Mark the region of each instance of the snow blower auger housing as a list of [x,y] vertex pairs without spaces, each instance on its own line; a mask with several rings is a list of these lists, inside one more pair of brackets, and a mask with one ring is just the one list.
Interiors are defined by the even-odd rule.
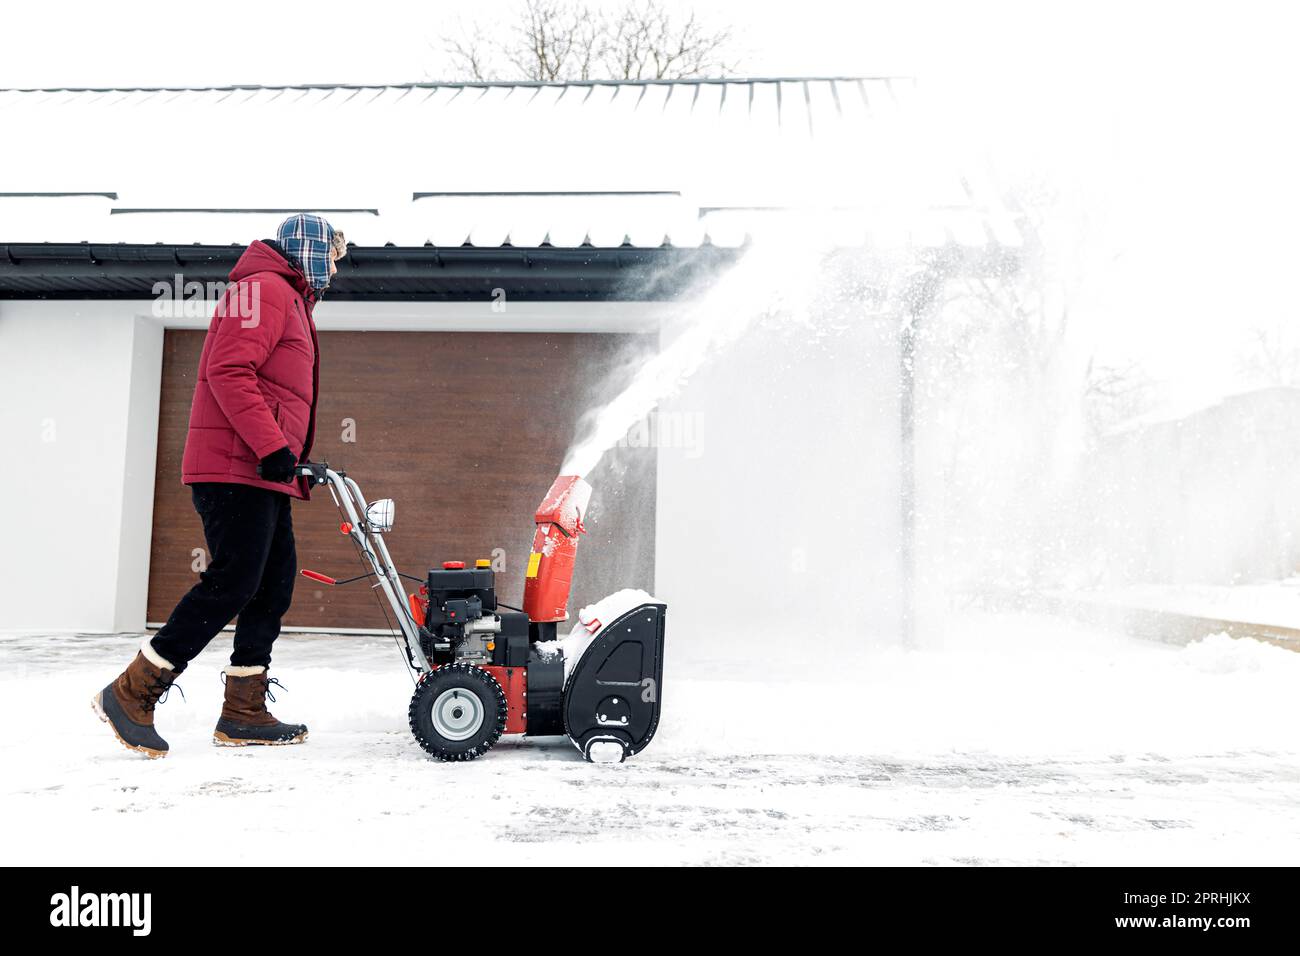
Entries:
[[[375,587],[394,611],[408,663],[418,677],[407,715],[414,738],[427,753],[443,761],[468,760],[483,755],[503,734],[566,735],[588,761],[619,762],[647,747],[659,722],[666,606],[638,592],[624,591],[606,598],[561,641],[557,626],[568,618],[568,602],[577,547],[592,487],[576,475],[557,477],[534,516],[536,531],[526,570],[523,610],[509,609],[497,603],[495,574],[488,561],[446,561],[421,580],[397,572],[382,535],[392,529],[395,507],[390,499],[367,503],[354,480],[322,463],[304,463],[297,469],[312,485],[327,485],[344,519],[339,529],[356,544],[366,572],[343,582],[304,568],[302,575],[328,586],[376,577]],[[419,582],[420,588],[403,599],[402,577]]]

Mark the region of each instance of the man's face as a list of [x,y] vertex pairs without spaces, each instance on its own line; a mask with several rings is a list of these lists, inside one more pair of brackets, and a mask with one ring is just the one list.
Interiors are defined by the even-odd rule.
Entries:
[[328,257],[328,270],[326,279],[325,288],[329,287],[331,281],[337,272],[337,261],[347,255],[346,242],[343,233],[334,229],[330,234],[330,247]]
[[338,257],[335,249],[331,248],[328,259],[328,271],[326,283],[322,291],[328,288],[332,279],[337,271],[336,261]]

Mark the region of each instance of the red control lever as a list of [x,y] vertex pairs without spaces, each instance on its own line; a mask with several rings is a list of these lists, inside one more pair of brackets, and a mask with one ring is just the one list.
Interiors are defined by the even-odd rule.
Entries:
[[319,572],[307,569],[301,569],[300,573],[304,576],[308,578],[327,585],[333,585],[337,583],[335,579]]

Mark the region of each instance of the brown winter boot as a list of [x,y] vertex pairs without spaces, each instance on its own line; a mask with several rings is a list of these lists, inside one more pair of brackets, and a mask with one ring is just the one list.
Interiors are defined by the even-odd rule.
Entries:
[[281,686],[277,680],[269,678],[264,667],[243,667],[229,666],[224,671],[225,701],[221,715],[214,732],[214,744],[226,746],[239,746],[257,744],[278,745],[300,743],[306,738],[308,730],[305,725],[283,723],[270,714],[265,705],[266,697],[275,700],[269,689],[271,683]]
[[164,757],[170,748],[154,727],[154,709],[156,704],[165,698],[177,675],[168,662],[146,645],[148,640],[125,670],[110,684],[92,698],[92,707],[101,719],[110,724],[115,735],[124,746],[153,758]]

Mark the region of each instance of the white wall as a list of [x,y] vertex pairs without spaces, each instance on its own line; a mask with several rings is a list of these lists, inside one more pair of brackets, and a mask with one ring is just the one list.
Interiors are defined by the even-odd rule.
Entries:
[[0,630],[70,630],[98,632],[136,630],[143,626],[147,587],[163,327],[137,304],[104,302],[0,302],[0,433],[6,438],[0,462],[0,497],[8,511],[6,547],[0,548]]

